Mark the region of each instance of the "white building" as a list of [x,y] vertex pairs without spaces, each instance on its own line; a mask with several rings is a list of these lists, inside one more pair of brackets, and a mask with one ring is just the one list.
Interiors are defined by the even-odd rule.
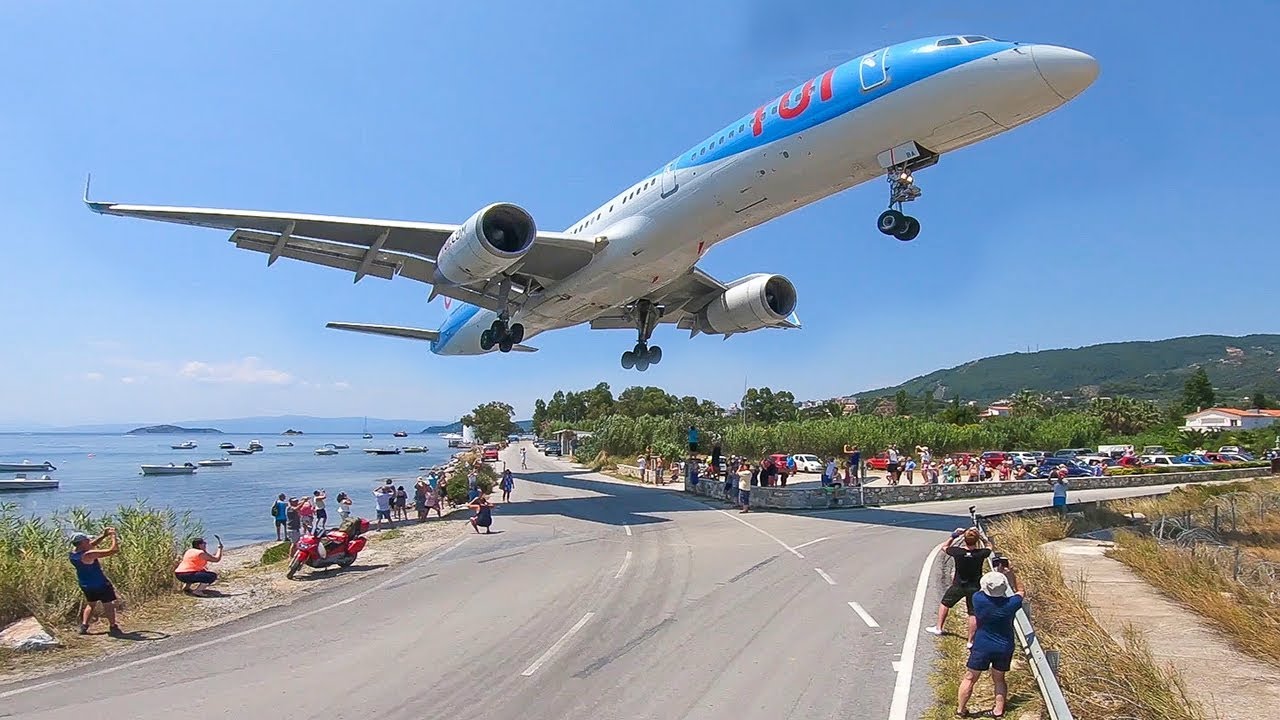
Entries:
[[979,416],[984,417],[1006,417],[1011,415],[1011,405],[1007,402],[997,402],[992,404]]
[[1268,426],[1280,419],[1280,410],[1244,410],[1217,407],[1185,415],[1184,425],[1180,429],[1185,431],[1212,432],[1228,430],[1252,430]]

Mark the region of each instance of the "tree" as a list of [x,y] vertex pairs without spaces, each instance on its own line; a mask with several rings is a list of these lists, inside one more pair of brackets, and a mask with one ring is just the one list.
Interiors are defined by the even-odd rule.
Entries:
[[1212,384],[1204,368],[1200,366],[1184,383],[1182,406],[1184,413],[1193,413],[1214,406],[1215,396]]
[[958,397],[953,399],[943,410],[940,414],[940,418],[945,422],[957,425],[967,425],[979,423],[979,413],[976,406],[966,403],[962,405]]
[[1257,390],[1252,396],[1251,407],[1255,409],[1268,409],[1270,405],[1269,401],[1264,392]]
[[614,412],[615,400],[608,383],[600,382],[592,389],[581,392],[584,402],[584,419],[591,421],[599,420],[609,416]]
[[498,401],[494,401],[477,406],[472,412],[461,419],[463,424],[474,428],[477,439],[483,442],[495,442],[504,438],[513,430],[512,416],[514,412],[512,406]]
[[897,416],[905,416],[910,414],[910,399],[906,390],[898,390],[894,397],[894,411]]
[[1155,403],[1126,397],[1115,398],[1095,398],[1090,402],[1088,413],[1100,419],[1106,432],[1123,435],[1135,435],[1161,424],[1164,419],[1159,408]]
[[679,400],[674,396],[669,394],[660,388],[651,386],[633,386],[625,390],[619,395],[615,404],[615,413],[635,418],[647,415],[661,417],[669,417],[677,411]]
[[533,428],[535,432],[545,432],[548,426],[551,421],[548,415],[547,403],[541,399],[536,399],[532,420]]
[[742,405],[746,412],[748,422],[755,422],[767,424],[796,419],[797,414],[795,397],[790,391],[781,391],[775,392],[767,387],[762,388],[749,388],[743,398]]
[[1028,390],[1021,390],[1010,401],[1010,412],[1012,416],[1042,418],[1048,415],[1045,399],[1042,395]]

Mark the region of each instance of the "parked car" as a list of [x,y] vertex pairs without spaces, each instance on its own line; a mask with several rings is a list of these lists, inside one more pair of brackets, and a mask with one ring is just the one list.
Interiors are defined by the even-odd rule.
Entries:
[[482,460],[486,462],[496,462],[499,458],[499,446],[495,443],[485,444],[482,450]]
[[1040,453],[1029,451],[1014,451],[1007,454],[1009,458],[1015,466],[1027,465],[1033,467],[1039,465],[1044,453]]
[[887,453],[880,453],[864,460],[865,465],[869,468],[880,471],[887,471],[888,457]]
[[548,443],[544,448],[544,453],[549,456],[556,456],[558,457],[562,455],[561,447],[559,443]]
[[1220,452],[1219,457],[1225,462],[1233,463],[1240,462],[1248,462],[1252,460],[1252,457],[1244,454],[1236,453]]
[[981,454],[981,461],[989,467],[998,467],[1003,464],[1006,460],[1011,460],[1011,454],[1001,451],[986,451]]
[[796,466],[797,472],[816,473],[820,473],[824,471],[824,463],[816,455],[808,454],[797,454],[792,456]]
[[1048,478],[1061,466],[1065,466],[1069,477],[1091,476],[1092,472],[1088,469],[1074,462],[1070,461],[1065,458],[1059,456],[1046,458],[1045,462],[1033,471],[1034,476],[1040,478]]
[[1189,468],[1193,466],[1180,462],[1175,458],[1167,454],[1158,454],[1156,455],[1143,455],[1141,458],[1143,465],[1159,467]]
[[1239,446],[1233,445],[1229,445],[1220,447],[1218,453],[1244,454],[1244,449]]
[[1212,466],[1216,464],[1214,461],[1202,455],[1197,455],[1193,453],[1189,453],[1175,457],[1176,462],[1193,466]]
[[1142,451],[1141,456],[1153,455],[1163,455],[1167,454],[1166,449],[1162,446],[1155,445],[1151,446],[1145,446]]

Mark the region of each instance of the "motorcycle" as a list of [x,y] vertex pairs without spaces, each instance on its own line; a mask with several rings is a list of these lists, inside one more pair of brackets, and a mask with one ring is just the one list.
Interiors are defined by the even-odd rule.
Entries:
[[285,577],[292,579],[303,566],[319,569],[334,565],[344,568],[350,566],[367,543],[367,539],[361,536],[371,527],[369,521],[362,518],[353,518],[346,521],[336,529],[327,530],[322,533],[310,533],[301,537],[291,558]]

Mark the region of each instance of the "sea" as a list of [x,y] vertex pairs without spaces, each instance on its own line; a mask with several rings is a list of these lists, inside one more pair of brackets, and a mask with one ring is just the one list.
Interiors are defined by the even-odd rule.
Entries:
[[[330,499],[331,524],[336,524],[335,495],[343,490],[353,498],[353,512],[373,516],[372,489],[388,478],[409,489],[416,477],[447,462],[454,452],[440,436],[412,434],[402,439],[387,434],[364,440],[360,435],[278,435],[222,434],[160,435],[0,433],[0,463],[49,462],[57,468],[47,474],[60,482],[57,489],[0,492],[0,503],[15,503],[24,515],[47,517],[72,507],[83,507],[98,513],[143,500],[150,505],[188,511],[204,525],[206,535],[217,533],[228,547],[275,539],[274,523],[268,511],[279,492],[294,496],[324,488]],[[178,463],[224,458],[232,460],[231,467],[200,468],[192,475],[142,476],[140,465]],[[393,455],[373,455],[362,452],[365,447],[403,447],[424,446],[428,452]],[[251,455],[229,456],[218,446],[227,441],[243,449],[255,438],[265,449]],[[328,443],[350,445],[336,455],[318,456],[313,451]],[[170,447],[189,440],[198,444],[195,450],[175,450]],[[42,473],[28,472],[28,479],[38,478]],[[0,478],[13,479],[10,473],[0,473]],[[277,443],[291,443],[293,447],[277,447]]]

